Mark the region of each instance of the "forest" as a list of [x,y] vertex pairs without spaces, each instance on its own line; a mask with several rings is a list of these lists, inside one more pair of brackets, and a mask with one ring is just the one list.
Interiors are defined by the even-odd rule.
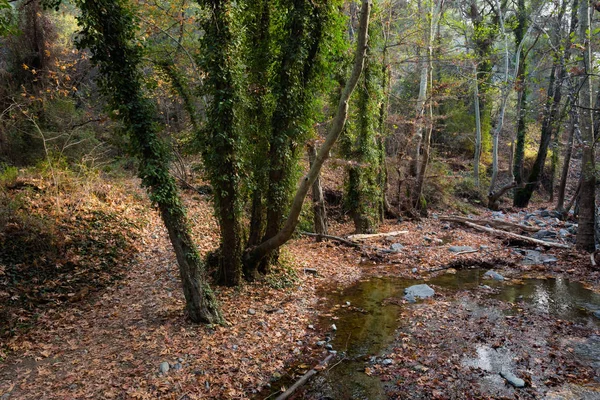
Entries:
[[539,399],[600,399],[600,229],[597,224],[596,143],[600,137],[599,2],[571,0],[0,0],[0,400],[19,399]]

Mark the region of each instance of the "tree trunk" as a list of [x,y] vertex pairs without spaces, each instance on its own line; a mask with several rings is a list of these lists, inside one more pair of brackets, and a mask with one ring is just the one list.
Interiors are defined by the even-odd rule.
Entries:
[[[517,68],[516,83],[518,96],[517,107],[517,125],[515,151],[513,170],[513,176],[517,185],[521,185],[523,181],[523,169],[526,131],[525,117],[525,113],[527,94],[525,77],[526,71],[526,59],[522,45],[525,35],[527,20],[524,0],[518,0],[517,23],[515,30],[515,45],[519,47],[519,60]],[[550,90],[554,90],[554,70],[550,79]]]
[[476,187],[480,187],[480,174],[479,170],[481,154],[482,144],[481,116],[480,103],[479,88],[478,69],[475,65],[474,93],[475,124],[476,126],[475,144],[474,161],[474,182]]
[[[566,188],[573,148],[575,132],[579,126],[579,108],[577,107],[578,101],[577,85],[570,73],[566,73],[565,77],[568,83],[568,103],[570,108],[569,112],[570,118],[570,126],[566,152],[564,158],[560,184],[558,192],[558,197],[556,209],[557,211],[564,212],[564,204]],[[571,15],[570,34],[574,32],[574,30],[578,23],[578,0],[573,0]],[[569,52],[565,49],[565,60],[568,56]],[[570,44],[570,39],[568,39],[567,44]]]
[[[326,208],[320,178],[320,172],[316,178],[312,186],[313,215],[314,219],[314,231],[318,234],[328,234],[327,224]],[[312,144],[308,144],[308,152],[310,168],[314,164],[317,154],[316,147]],[[321,237],[317,237],[317,241],[321,241]]]
[[357,43],[355,59],[351,75],[346,84],[339,102],[337,111],[325,141],[318,151],[316,158],[308,173],[302,180],[294,198],[290,212],[281,230],[274,236],[255,247],[246,250],[245,261],[248,265],[256,265],[271,252],[278,248],[290,239],[297,225],[303,202],[310,188],[319,174],[321,168],[334,144],[343,130],[347,119],[348,111],[348,103],[361,75],[364,65],[367,48],[367,35],[370,18],[371,5],[370,0],[362,0],[359,37]]
[[[422,152],[423,152],[416,179],[416,183],[412,199],[414,208],[423,211],[425,210],[425,204],[421,202],[422,198],[423,187],[429,162],[431,139],[433,128],[433,102],[430,98],[427,106],[428,118],[426,126],[425,135],[422,142]],[[433,0],[431,0],[429,23],[428,46],[427,71],[428,72],[427,81],[429,96],[433,96],[433,61],[434,53],[433,48],[434,40],[436,39],[442,12],[442,9],[444,0],[438,0],[434,8]]]
[[583,144],[582,157],[582,175],[579,207],[578,230],[576,240],[576,245],[578,249],[590,252],[595,251],[595,220],[596,216],[595,193],[596,179],[594,145],[594,121],[592,107],[592,84],[591,80],[592,66],[592,58],[590,25],[591,19],[591,7],[587,1],[582,1],[580,8],[580,42],[585,48],[582,61],[582,68],[585,73],[582,78],[582,85],[580,95],[581,116],[580,120]]

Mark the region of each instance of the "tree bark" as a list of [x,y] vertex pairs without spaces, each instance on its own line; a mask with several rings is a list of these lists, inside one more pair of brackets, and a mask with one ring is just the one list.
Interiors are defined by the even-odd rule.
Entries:
[[347,118],[349,100],[357,84],[363,70],[367,48],[367,35],[370,19],[371,5],[370,0],[362,0],[359,37],[358,38],[355,59],[352,72],[341,95],[337,111],[325,141],[318,151],[317,156],[307,175],[300,180],[300,185],[293,200],[290,212],[281,230],[274,236],[268,239],[256,247],[247,249],[244,261],[249,264],[257,264],[272,251],[278,248],[290,239],[297,225],[303,202],[310,188],[319,174],[322,166],[327,158],[330,151],[344,128]]
[[580,98],[581,112],[581,128],[583,144],[582,155],[582,169],[581,188],[579,206],[578,230],[576,240],[576,245],[578,249],[590,252],[595,251],[595,222],[596,216],[595,193],[596,179],[594,146],[595,142],[593,129],[594,121],[592,107],[592,89],[591,74],[593,73],[592,64],[591,33],[591,7],[587,1],[581,1],[580,12],[580,29],[579,33],[580,43],[585,47],[582,62],[582,68],[585,73],[582,78],[582,85]]
[[[320,178],[320,173],[319,173],[312,186],[313,215],[315,233],[320,234],[328,234],[327,225],[327,220],[325,203]],[[310,168],[314,164],[317,154],[316,147],[312,144],[308,144],[308,150],[309,162]],[[322,241],[321,237],[317,237],[317,241]]]

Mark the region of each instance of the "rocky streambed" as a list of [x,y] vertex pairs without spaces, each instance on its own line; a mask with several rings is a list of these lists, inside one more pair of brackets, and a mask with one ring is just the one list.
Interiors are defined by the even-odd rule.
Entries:
[[322,314],[319,321],[326,335],[314,345],[336,354],[334,361],[296,394],[295,398],[318,399],[381,399],[388,398],[421,399],[506,398],[600,399],[600,295],[577,283],[560,278],[550,279],[507,279],[499,272],[474,268],[458,271],[451,270],[427,281],[387,277],[366,279],[340,292],[328,293],[330,311]]

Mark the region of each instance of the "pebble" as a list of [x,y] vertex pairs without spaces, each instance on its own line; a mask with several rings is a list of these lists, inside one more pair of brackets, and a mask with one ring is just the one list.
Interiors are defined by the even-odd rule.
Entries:
[[469,246],[451,246],[450,248],[449,246],[449,251],[452,252],[456,253],[468,251],[475,251],[475,249],[473,247]]
[[393,364],[393,360],[389,359],[384,359],[382,362],[383,365],[389,365]]
[[251,308],[249,309],[248,310],[248,314],[253,315],[257,314],[256,313],[256,310]]
[[166,362],[162,362],[159,366],[159,372],[165,374],[169,371],[170,367],[169,363],[165,361]]
[[390,246],[390,250],[397,252],[398,252],[405,248],[404,247],[402,244],[398,243],[394,243]]
[[325,347],[327,350],[333,350],[333,346],[330,344],[326,344]]
[[174,370],[177,371],[182,369],[183,367],[181,363],[176,363],[173,367]]
[[314,330],[314,328],[315,330],[314,325],[308,325],[308,329]]
[[332,323],[331,328],[333,331],[337,331],[337,328],[335,324],[333,324]]
[[326,342],[324,341],[320,341],[316,342],[316,344],[318,347],[322,347],[325,346]]

